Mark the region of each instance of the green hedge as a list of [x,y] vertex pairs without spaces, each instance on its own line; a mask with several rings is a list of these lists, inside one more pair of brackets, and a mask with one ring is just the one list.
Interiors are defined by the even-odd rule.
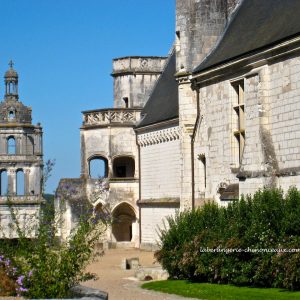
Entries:
[[[300,252],[251,252],[262,249],[300,249],[300,192],[295,188],[291,188],[285,196],[280,189],[258,191],[254,196],[243,197],[238,201],[232,202],[226,207],[220,207],[213,203],[207,203],[202,207],[194,210],[179,213],[173,218],[168,218],[166,229],[160,231],[161,247],[156,253],[157,258],[164,268],[168,270],[171,278],[186,279],[202,282],[221,283],[267,287],[278,287],[293,290],[300,290]],[[208,248],[214,250],[204,251]],[[239,253],[237,249],[242,249]]]

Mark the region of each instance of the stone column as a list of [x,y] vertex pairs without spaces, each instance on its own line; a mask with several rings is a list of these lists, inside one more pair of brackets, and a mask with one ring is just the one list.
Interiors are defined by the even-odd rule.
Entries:
[[9,169],[7,170],[8,180],[8,195],[15,195],[16,193],[16,170],[14,169]]
[[109,178],[113,177],[113,165],[111,157],[109,155],[108,160],[108,171],[107,169],[108,175],[107,173],[108,177]]
[[2,138],[0,140],[0,153],[2,154],[6,154],[7,152],[7,141],[6,136],[2,136]]
[[81,160],[81,177],[86,178],[88,178],[89,172],[88,168],[89,168],[86,156],[85,141],[84,133],[82,132],[80,132],[80,140]]
[[191,143],[191,139],[197,115],[197,111],[196,94],[191,87],[191,83],[188,76],[182,76],[177,78],[178,79],[179,87],[178,93],[179,97],[179,122],[181,134],[181,162],[182,160],[181,169],[181,187],[180,206],[181,210],[192,208],[192,166]]
[[24,172],[25,181],[24,192],[25,195],[29,195],[31,194],[30,191],[30,169],[25,169]]

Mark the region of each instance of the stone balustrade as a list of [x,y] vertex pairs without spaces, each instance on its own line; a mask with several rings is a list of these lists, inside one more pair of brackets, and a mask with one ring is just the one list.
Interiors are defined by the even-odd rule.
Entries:
[[37,161],[41,160],[41,157],[37,155],[41,155],[42,154],[30,155],[16,155],[0,154],[0,158],[1,162],[0,164],[4,162],[9,162],[28,161]]
[[141,73],[145,73],[145,72],[149,74],[153,73],[156,74],[160,74],[161,73],[164,66],[167,58],[166,57],[152,56],[131,56],[129,57],[122,57],[113,59],[113,69],[112,76],[116,76],[117,74],[132,73],[137,74]]
[[19,204],[39,204],[43,202],[45,202],[45,200],[40,197],[42,196],[36,195],[10,195],[6,196],[0,196],[0,203],[1,205],[9,203],[7,202],[9,201],[11,205]]
[[110,109],[104,109],[88,111],[83,112],[83,127],[98,125],[109,125],[113,124],[117,125],[121,124],[128,125],[134,125],[140,120],[141,116],[141,109],[123,108],[114,108]]

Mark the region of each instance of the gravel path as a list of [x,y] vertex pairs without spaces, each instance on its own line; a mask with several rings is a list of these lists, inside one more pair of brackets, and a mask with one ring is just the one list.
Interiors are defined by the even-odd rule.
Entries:
[[109,300],[183,300],[181,299],[187,300],[192,298],[185,298],[173,295],[150,291],[142,289],[140,287],[141,282],[136,281],[134,277],[134,270],[121,270],[121,263],[123,258],[139,257],[140,263],[143,267],[151,267],[155,261],[153,257],[153,253],[139,250],[137,249],[109,249],[111,250],[106,250],[104,256],[100,257],[97,262],[92,263],[88,268],[89,271],[97,274],[99,278],[96,280],[86,281],[83,285],[105,291],[109,293]]

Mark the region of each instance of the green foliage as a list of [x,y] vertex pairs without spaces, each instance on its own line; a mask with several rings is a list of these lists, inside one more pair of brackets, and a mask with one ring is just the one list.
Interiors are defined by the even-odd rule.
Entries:
[[[212,203],[207,203],[202,207],[191,211],[181,212],[174,217],[168,219],[166,228],[160,231],[161,247],[156,253],[157,259],[169,273],[172,278],[193,280],[202,282],[221,283],[231,283],[237,285],[247,285],[267,287],[279,287],[294,290],[300,290],[300,252],[276,252],[271,249],[300,249],[300,192],[295,188],[291,188],[285,196],[282,191],[277,189],[271,190],[266,189],[259,191],[252,197],[243,197],[238,201],[233,202],[224,208]],[[255,251],[261,249],[269,249],[270,253],[265,250]]]
[[[30,298],[61,298],[68,297],[70,288],[81,281],[84,281],[92,278],[93,274],[83,272],[86,266],[97,254],[94,249],[97,242],[106,229],[110,217],[109,214],[99,216],[91,211],[87,211],[81,218],[76,227],[67,241],[62,241],[58,239],[57,234],[61,220],[54,211],[54,207],[52,203],[48,203],[44,205],[41,215],[36,216],[39,220],[39,224],[33,228],[36,233],[35,237],[30,239],[25,235],[29,228],[22,230],[18,217],[18,213],[14,210],[13,205],[9,205],[13,221],[13,225],[16,229],[18,233],[18,239],[13,240],[9,239],[4,239],[0,240],[0,253],[5,253],[5,256],[10,259],[20,274],[31,274],[25,277],[22,284],[23,289],[18,293]],[[32,225],[28,225],[32,229]]]
[[201,299],[214,300],[236,300],[234,299],[243,300],[274,300],[272,299],[281,300],[293,300],[300,299],[300,292],[290,292],[274,288],[267,289],[263,288],[237,287],[229,285],[212,284],[204,283],[193,283],[189,281],[177,280],[166,280],[164,281],[159,281],[149,282],[142,285],[142,288],[158,291],[166,293],[180,295],[185,297]]

